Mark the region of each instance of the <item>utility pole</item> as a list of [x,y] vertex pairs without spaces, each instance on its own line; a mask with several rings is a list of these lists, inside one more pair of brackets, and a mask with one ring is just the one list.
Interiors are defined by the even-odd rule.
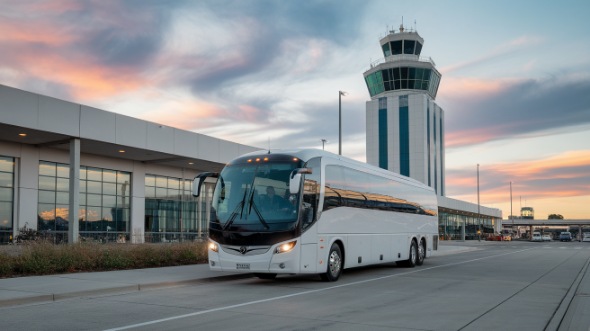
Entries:
[[482,229],[480,210],[480,198],[479,179],[479,164],[477,164],[477,194],[478,214],[478,218],[479,230],[478,241],[481,241]]

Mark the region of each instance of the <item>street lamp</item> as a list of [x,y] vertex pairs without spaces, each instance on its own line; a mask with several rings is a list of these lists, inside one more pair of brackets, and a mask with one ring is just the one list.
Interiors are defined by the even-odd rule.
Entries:
[[325,143],[328,141],[325,139],[321,139],[322,143],[322,149],[325,150]]
[[347,93],[343,91],[339,91],[339,155],[342,155],[342,122],[341,117],[342,119],[341,112],[341,97],[346,95]]
[[479,175],[479,164],[477,164],[477,194],[478,214],[478,218],[479,230],[478,241],[481,241],[482,227],[482,222],[480,212],[480,202]]

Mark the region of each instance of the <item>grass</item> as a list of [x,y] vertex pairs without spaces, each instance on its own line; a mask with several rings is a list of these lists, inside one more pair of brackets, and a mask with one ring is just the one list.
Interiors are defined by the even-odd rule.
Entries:
[[207,248],[204,242],[168,243],[164,244],[115,244],[81,243],[73,245],[56,245],[49,243],[32,242],[0,250],[0,278],[39,275],[133,269],[207,263]]

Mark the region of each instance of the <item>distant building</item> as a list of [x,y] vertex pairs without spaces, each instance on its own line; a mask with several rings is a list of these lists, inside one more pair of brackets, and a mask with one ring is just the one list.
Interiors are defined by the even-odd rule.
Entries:
[[531,207],[522,207],[521,210],[521,218],[524,219],[534,219],[534,209]]

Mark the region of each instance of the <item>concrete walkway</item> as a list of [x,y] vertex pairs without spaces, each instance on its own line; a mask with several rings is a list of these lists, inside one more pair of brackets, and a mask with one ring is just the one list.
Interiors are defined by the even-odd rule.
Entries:
[[[87,273],[80,273],[0,279],[0,307],[5,307],[36,303],[49,302],[79,297],[102,295],[117,293],[129,293],[149,289],[204,283],[233,279],[250,278],[252,274],[236,274],[210,271],[207,264],[182,266]],[[568,294],[567,302],[560,307],[562,319],[560,330],[577,330],[576,326],[590,325],[590,273],[587,265],[585,270]],[[491,242],[478,241],[459,242],[445,241],[440,243],[438,251],[433,252],[434,257],[471,251],[480,249],[484,245],[495,244]],[[549,329],[556,330],[558,325],[549,325]]]

